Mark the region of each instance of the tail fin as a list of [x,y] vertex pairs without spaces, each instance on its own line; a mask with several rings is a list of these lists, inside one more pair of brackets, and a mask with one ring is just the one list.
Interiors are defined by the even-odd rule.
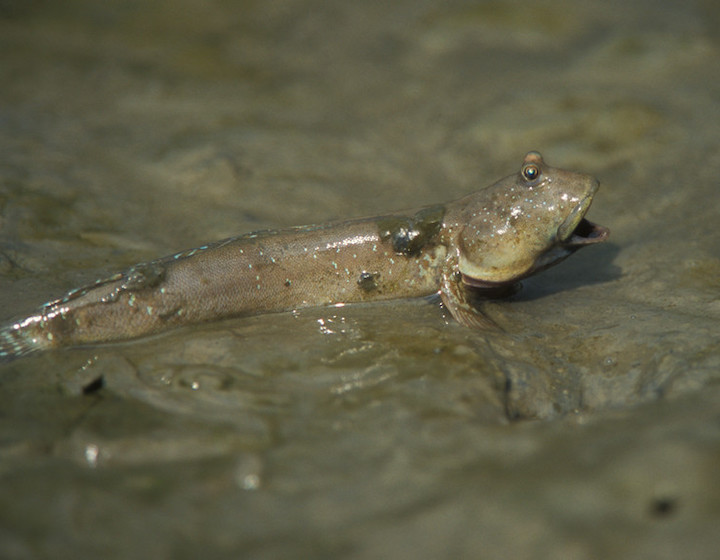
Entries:
[[34,323],[27,324],[27,321],[22,321],[4,326],[0,328],[0,363],[10,361],[44,349],[48,346],[48,341],[43,337],[38,337],[32,334]]

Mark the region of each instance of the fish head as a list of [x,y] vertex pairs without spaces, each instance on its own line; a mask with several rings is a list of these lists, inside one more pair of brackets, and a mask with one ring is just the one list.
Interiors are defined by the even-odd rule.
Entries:
[[539,153],[533,151],[526,155],[518,172],[464,199],[463,215],[457,240],[459,269],[465,284],[478,287],[489,287],[512,283],[559,262],[580,248],[605,241],[610,230],[588,221],[585,217],[600,183],[592,176],[548,166]]

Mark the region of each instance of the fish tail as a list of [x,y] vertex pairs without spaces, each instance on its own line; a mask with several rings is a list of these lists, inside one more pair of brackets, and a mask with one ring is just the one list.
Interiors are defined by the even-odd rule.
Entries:
[[50,343],[46,336],[39,336],[35,331],[34,324],[28,324],[24,321],[7,325],[0,328],[0,362],[8,362],[38,351],[44,350],[50,347]]

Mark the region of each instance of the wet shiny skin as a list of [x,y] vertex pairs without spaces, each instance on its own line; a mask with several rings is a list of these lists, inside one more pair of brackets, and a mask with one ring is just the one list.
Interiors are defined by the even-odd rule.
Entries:
[[126,271],[77,290],[43,306],[37,313],[0,329],[0,358],[10,359],[39,350],[131,339],[173,328],[227,317],[292,310],[304,307],[430,295],[439,292],[446,307],[461,324],[480,327],[486,322],[470,301],[478,291],[512,285],[519,280],[556,263],[583,246],[606,240],[609,230],[583,219],[599,184],[593,177],[547,166],[538,152],[528,152],[519,171],[488,187],[456,201],[404,213],[324,225],[253,233],[222,241],[135,266]]

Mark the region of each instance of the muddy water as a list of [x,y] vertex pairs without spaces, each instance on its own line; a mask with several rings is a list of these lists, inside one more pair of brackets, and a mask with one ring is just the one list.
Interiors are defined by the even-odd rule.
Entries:
[[511,300],[488,303],[484,309],[503,329],[479,333],[456,325],[433,300],[405,301],[231,320],[128,344],[53,353],[4,365],[0,371],[0,556],[11,558],[107,557],[397,558],[526,557],[710,558],[718,548],[720,411],[720,235],[717,228],[720,157],[719,11],[712,2],[409,2],[87,2],[14,2],[0,2],[0,309],[7,320],[76,286],[139,262],[241,232],[374,214],[452,199],[515,171],[525,151],[539,149],[551,164],[594,174],[603,182],[589,217],[613,230],[610,243],[585,250],[533,279]]

